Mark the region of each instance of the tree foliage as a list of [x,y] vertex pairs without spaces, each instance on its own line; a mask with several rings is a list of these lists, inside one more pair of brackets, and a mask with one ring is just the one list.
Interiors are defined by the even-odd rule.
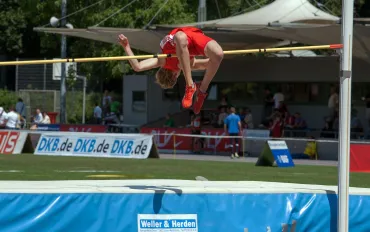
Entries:
[[[0,47],[0,54],[37,58],[48,57],[58,57],[60,53],[60,35],[46,34],[34,32],[32,28],[47,24],[52,16],[60,18],[61,10],[61,0],[9,0],[0,2]],[[164,5],[165,0],[138,0],[123,10],[124,5],[130,4],[131,0],[105,0],[94,6],[69,17],[67,21],[77,28],[84,28],[94,26],[110,27],[142,28],[148,24],[163,5],[163,8],[151,24],[170,24],[192,22],[196,21],[199,0],[171,0]],[[207,16],[208,20],[216,19],[254,10],[274,1],[272,0],[207,0]],[[113,45],[101,42],[91,41],[84,39],[68,37],[68,56],[81,57],[115,56],[122,55],[122,49],[117,45]],[[80,70],[89,77],[90,82],[98,83],[107,79],[121,76],[123,70],[131,71],[126,62],[124,69],[122,63],[113,61],[102,63],[85,63],[80,66]],[[342,0],[309,0],[312,4],[327,12],[340,16]],[[67,12],[71,13],[98,2],[98,0],[68,0]],[[356,0],[356,17],[360,16],[365,17],[370,15],[370,3],[363,0]],[[114,16],[103,22],[108,17],[115,13]]]

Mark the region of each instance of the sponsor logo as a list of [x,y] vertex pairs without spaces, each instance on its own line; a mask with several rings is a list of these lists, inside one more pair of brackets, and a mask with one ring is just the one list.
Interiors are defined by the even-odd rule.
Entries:
[[19,132],[13,131],[1,131],[0,134],[0,153],[3,154],[12,154],[17,143],[18,138],[19,136]]
[[281,163],[289,163],[289,159],[287,155],[279,155],[278,158]]
[[102,154],[118,156],[127,156],[146,155],[149,149],[148,142],[148,138],[140,139],[116,138],[108,138],[84,137],[74,137],[72,138],[64,136],[42,136],[38,144],[36,151],[40,154],[54,154],[67,153],[79,155],[96,154]]
[[161,232],[165,231],[172,232],[198,232],[198,223],[196,214],[190,214],[186,215],[180,214],[172,214],[168,215],[156,214],[138,214],[138,232]]
[[268,143],[270,147],[271,150],[279,150],[288,149],[287,145],[286,145],[285,141],[268,141]]

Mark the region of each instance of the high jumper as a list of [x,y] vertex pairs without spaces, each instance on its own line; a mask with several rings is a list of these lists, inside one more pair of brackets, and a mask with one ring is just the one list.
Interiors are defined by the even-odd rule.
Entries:
[[[183,72],[185,78],[186,84],[185,94],[182,100],[182,104],[183,108],[190,108],[193,103],[193,97],[196,93],[196,99],[193,108],[194,114],[199,114],[207,95],[207,90],[219,67],[223,58],[224,52],[220,45],[213,39],[205,35],[200,29],[192,27],[175,28],[159,42],[163,54],[176,54],[176,57],[168,57],[164,59],[158,58],[150,58],[139,62],[137,59],[130,59],[129,61],[132,68],[137,72],[143,71],[156,68],[159,68],[156,74],[156,82],[164,89],[172,88],[176,83],[181,71]],[[199,86],[195,85],[193,81],[191,71],[194,70],[206,70],[203,80]],[[121,34],[119,37],[119,41],[128,56],[134,56],[130,46],[128,38]],[[205,56],[205,59],[195,59],[195,56]]]

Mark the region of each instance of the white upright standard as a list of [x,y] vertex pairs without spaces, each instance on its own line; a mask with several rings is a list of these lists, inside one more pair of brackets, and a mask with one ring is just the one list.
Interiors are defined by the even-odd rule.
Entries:
[[342,0],[342,41],[343,47],[341,55],[341,65],[340,88],[340,116],[339,127],[340,131],[339,142],[339,149],[338,186],[338,232],[348,232],[349,226],[349,184],[350,140],[351,99],[352,67],[352,54],[353,32],[353,20],[354,0]]

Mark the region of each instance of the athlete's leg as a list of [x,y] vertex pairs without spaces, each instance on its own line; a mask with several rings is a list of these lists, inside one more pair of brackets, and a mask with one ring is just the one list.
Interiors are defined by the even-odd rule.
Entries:
[[187,108],[191,107],[192,103],[193,96],[196,90],[196,88],[193,83],[191,71],[190,58],[190,56],[188,48],[188,38],[187,36],[184,32],[180,31],[175,34],[174,39],[174,40],[176,44],[176,55],[178,58],[183,71],[186,83],[186,88],[184,97],[182,101],[183,108]]
[[205,75],[202,81],[199,90],[201,91],[198,91],[196,101],[194,105],[194,113],[197,114],[199,113],[203,105],[204,101],[207,96],[206,90],[207,91],[209,85],[217,72],[223,58],[223,51],[221,47],[216,41],[212,40],[212,41],[208,42],[204,50],[205,54],[209,59],[206,70]]
[[205,55],[209,58],[209,62],[207,66],[206,72],[200,87],[201,92],[206,92],[210,83],[214,77],[216,73],[217,72],[223,58],[223,51],[221,47],[215,40],[208,42],[205,48]]

